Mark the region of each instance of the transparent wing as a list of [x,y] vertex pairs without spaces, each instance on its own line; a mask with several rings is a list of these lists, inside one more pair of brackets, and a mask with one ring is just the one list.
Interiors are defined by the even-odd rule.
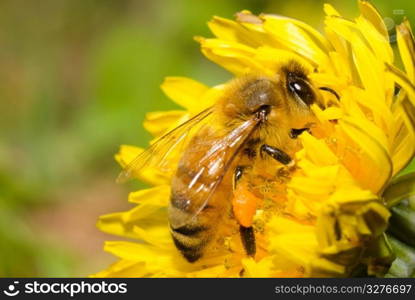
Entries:
[[214,108],[210,107],[190,119],[162,136],[157,140],[148,148],[133,159],[118,176],[117,181],[119,183],[125,182],[132,177],[133,173],[138,171],[146,167],[163,167],[163,164],[168,156],[180,145],[184,142],[190,131],[200,122],[212,114]]
[[244,144],[257,126],[259,120],[255,118],[246,121],[236,128],[222,136],[217,136],[209,137],[209,134],[200,134],[196,135],[191,144],[183,155],[178,168],[179,173],[181,169],[187,171],[174,177],[172,186],[174,189],[171,201],[171,206],[179,209],[185,213],[178,218],[172,218],[170,221],[172,228],[178,228],[188,223],[205,208],[217,190],[235,158],[242,148]]

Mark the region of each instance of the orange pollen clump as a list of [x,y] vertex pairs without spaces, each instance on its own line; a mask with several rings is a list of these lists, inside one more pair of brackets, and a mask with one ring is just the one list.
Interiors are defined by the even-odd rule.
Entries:
[[250,227],[252,224],[254,216],[256,212],[257,205],[260,199],[253,194],[253,193],[248,190],[247,184],[242,183],[237,185],[234,191],[234,195],[232,201],[233,209],[235,217],[239,224],[245,227]]

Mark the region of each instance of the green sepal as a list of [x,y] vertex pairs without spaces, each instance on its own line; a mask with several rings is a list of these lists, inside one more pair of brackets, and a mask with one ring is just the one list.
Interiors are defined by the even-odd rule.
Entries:
[[391,266],[388,272],[385,276],[389,278],[392,277],[401,277],[399,278],[415,277],[415,248],[409,246],[390,235],[388,235],[388,240],[396,257]]
[[415,277],[415,173],[413,170],[414,160],[410,165],[411,169],[408,167],[396,177],[386,189],[383,194],[384,201],[391,211],[391,216],[389,220],[389,225],[387,231],[387,238],[394,254],[396,258],[393,262],[385,277]]
[[395,255],[393,251],[392,247],[387,238],[385,234],[383,234],[376,239],[370,242],[363,255],[361,262],[367,265],[367,275],[371,276],[382,277],[387,273],[390,268],[392,263],[395,259]]
[[402,201],[397,205],[391,208],[392,215],[389,221],[388,233],[392,235],[410,246],[415,247],[415,210],[413,207],[414,198],[410,199],[406,199]]
[[415,195],[415,171],[404,175],[397,176],[385,190],[383,194],[384,201],[388,207],[392,207],[396,205],[401,201]]

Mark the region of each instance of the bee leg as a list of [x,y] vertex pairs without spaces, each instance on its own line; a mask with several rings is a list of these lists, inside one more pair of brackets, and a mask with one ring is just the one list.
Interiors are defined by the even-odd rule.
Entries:
[[281,150],[277,148],[265,144],[260,147],[261,156],[264,152],[269,155],[276,160],[281,163],[285,165],[287,165],[291,163],[292,161],[291,157],[288,154]]
[[[247,227],[240,225],[240,235],[242,243],[246,252],[248,256],[254,256],[256,252],[256,249],[255,234],[252,226],[248,227]],[[233,187],[235,191],[236,187],[236,186],[242,177],[244,173],[244,170],[248,167],[244,166],[237,166],[235,169],[234,173],[233,182]]]
[[245,226],[240,225],[240,232],[241,240],[246,252],[248,256],[254,256],[256,252],[255,234],[252,226],[248,227],[243,227]]
[[246,167],[244,166],[237,166],[235,169],[233,179],[233,189],[235,190],[237,183],[239,182],[243,175],[244,171]]
[[310,134],[310,129],[308,128],[303,128],[297,129],[293,128],[292,130],[291,128],[290,135],[289,133],[290,138],[295,139],[301,134],[305,131],[309,132]]

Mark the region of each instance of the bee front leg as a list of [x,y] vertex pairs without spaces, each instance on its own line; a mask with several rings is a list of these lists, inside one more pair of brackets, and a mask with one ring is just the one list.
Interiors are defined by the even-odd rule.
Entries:
[[[233,179],[234,197],[234,209],[236,212],[235,214],[237,219],[240,224],[239,228],[241,240],[247,255],[251,256],[255,256],[256,250],[255,234],[252,226],[245,226],[240,223],[246,224],[245,218],[240,217],[252,209],[252,206],[255,205],[252,200],[256,201],[252,197],[248,197],[249,193],[250,192],[244,191],[245,193],[240,192],[238,193],[237,189],[237,185],[240,181],[243,175],[246,168],[245,166],[236,166]],[[241,189],[245,189],[242,186]]]
[[238,183],[241,179],[246,168],[245,166],[237,166],[235,169],[233,179],[233,190],[235,190]]
[[311,132],[310,128],[303,128],[297,129],[293,128],[292,130],[291,128],[290,135],[289,133],[290,138],[295,139],[297,139],[299,135],[300,135],[305,131],[309,132],[307,133],[311,133]]
[[261,146],[260,150],[261,156],[264,152],[265,153],[271,156],[272,158],[285,165],[289,165],[292,161],[291,157],[288,154],[281,150],[277,148],[265,144]]

